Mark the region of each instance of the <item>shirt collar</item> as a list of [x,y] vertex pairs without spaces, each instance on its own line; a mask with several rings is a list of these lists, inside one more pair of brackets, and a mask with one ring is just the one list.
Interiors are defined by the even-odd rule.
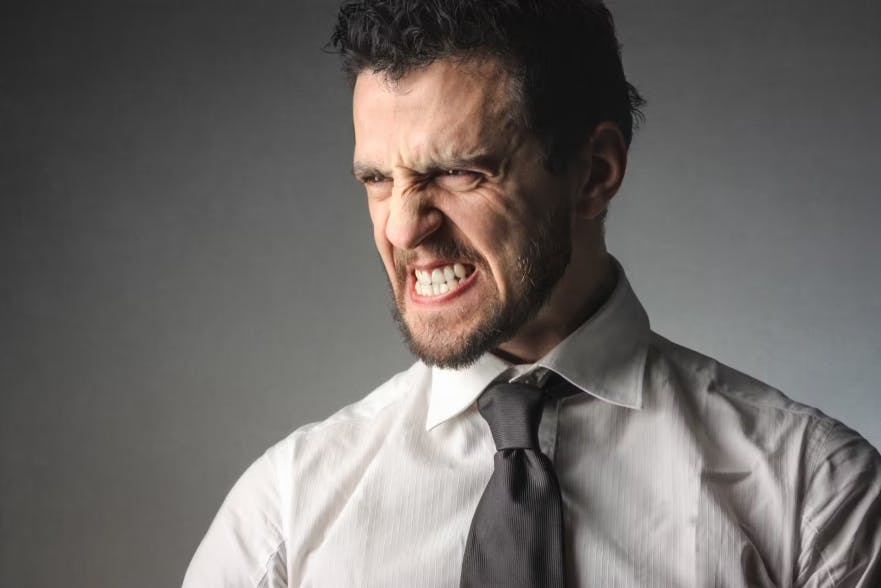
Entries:
[[[536,363],[534,368],[544,368],[555,372],[581,390],[605,402],[633,409],[641,409],[643,402],[643,375],[650,331],[647,314],[632,289],[620,264],[613,258],[617,273],[617,284],[610,297],[598,311]],[[432,367],[432,381],[425,429],[431,429],[468,409],[490,383],[511,367],[509,363],[490,353],[486,353],[468,368],[456,370]]]

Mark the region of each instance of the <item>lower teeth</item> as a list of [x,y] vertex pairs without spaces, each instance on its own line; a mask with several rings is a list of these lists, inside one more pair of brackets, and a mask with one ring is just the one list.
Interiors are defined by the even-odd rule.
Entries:
[[423,296],[434,296],[444,294],[457,288],[460,282],[455,280],[450,282],[446,282],[439,284],[425,284],[418,281],[416,285],[416,292]]

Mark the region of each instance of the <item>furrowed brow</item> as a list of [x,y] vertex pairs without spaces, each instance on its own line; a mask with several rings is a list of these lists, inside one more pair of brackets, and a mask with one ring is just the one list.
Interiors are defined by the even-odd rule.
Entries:
[[[500,157],[492,154],[484,153],[471,156],[454,156],[437,158],[424,167],[420,166],[420,169],[409,169],[410,173],[423,176],[427,176],[451,169],[473,169],[483,171],[491,175],[499,173],[501,165]],[[367,162],[355,161],[352,167],[352,175],[359,180],[375,176],[387,178],[393,175],[391,171],[381,169],[375,165]]]
[[490,154],[479,154],[479,155],[463,157],[453,157],[447,158],[437,161],[433,167],[439,170],[467,168],[481,170],[495,174],[499,167],[499,162],[498,158]]
[[375,166],[367,163],[359,162],[355,162],[352,167],[352,174],[355,178],[360,180],[364,178],[375,176],[388,177],[390,174],[380,170]]

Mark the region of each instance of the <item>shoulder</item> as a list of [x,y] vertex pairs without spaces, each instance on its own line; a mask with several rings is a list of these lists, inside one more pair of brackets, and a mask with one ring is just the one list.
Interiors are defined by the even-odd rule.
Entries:
[[723,450],[736,445],[741,449],[750,446],[755,450],[746,453],[755,457],[778,458],[797,461],[799,469],[808,477],[841,446],[853,455],[858,454],[869,463],[877,461],[878,451],[861,436],[839,421],[816,408],[796,401],[774,387],[712,358],[653,334],[651,338],[646,378],[653,391],[666,390],[675,398],[676,406],[683,406],[694,427],[701,430],[702,436],[708,443]]
[[414,417],[413,405],[419,405],[419,392],[427,388],[431,372],[423,363],[416,363],[407,370],[395,375],[358,401],[343,408],[322,421],[302,426],[264,452],[242,474],[227,495],[190,563],[183,586],[227,586],[285,585],[286,545],[290,532],[286,516],[295,502],[301,501],[298,480],[309,481],[305,486],[325,490],[333,487],[332,482],[363,461],[356,457],[371,449],[395,424],[395,419]]
[[385,433],[401,419],[415,419],[419,417],[418,409],[427,394],[430,385],[431,371],[423,362],[416,362],[407,369],[394,375],[361,399],[342,408],[323,420],[303,425],[267,450],[267,458],[275,464],[282,461],[287,468],[292,457],[305,458],[305,454],[315,451],[325,452],[339,446],[350,448],[367,437]]
[[714,403],[726,404],[742,412],[756,412],[779,413],[801,421],[814,421],[823,428],[828,428],[835,421],[817,409],[793,400],[778,389],[756,378],[729,366],[715,359],[673,342],[653,332],[649,347],[649,368],[681,384],[680,392],[693,394],[703,406]]

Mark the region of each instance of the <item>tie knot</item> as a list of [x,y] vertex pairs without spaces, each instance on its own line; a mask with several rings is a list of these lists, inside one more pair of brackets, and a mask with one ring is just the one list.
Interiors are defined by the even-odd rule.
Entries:
[[538,438],[538,430],[542,415],[544,395],[543,391],[535,386],[519,383],[502,383],[492,385],[485,390],[478,400],[478,409],[489,425],[497,450],[513,448],[539,449]]

